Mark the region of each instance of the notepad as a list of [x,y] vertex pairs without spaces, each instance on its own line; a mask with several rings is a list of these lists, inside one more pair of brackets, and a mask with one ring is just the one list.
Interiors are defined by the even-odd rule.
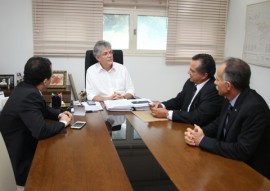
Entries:
[[162,121],[168,121],[168,119],[166,118],[159,118],[153,117],[150,110],[146,111],[132,111],[133,113],[134,114],[143,121],[146,122]]

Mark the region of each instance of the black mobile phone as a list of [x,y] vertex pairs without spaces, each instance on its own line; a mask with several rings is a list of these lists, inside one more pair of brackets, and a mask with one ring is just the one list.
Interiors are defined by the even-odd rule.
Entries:
[[76,121],[75,123],[71,125],[71,128],[76,129],[80,129],[87,123],[83,121]]
[[90,105],[96,105],[95,101],[89,100],[87,100],[87,104]]

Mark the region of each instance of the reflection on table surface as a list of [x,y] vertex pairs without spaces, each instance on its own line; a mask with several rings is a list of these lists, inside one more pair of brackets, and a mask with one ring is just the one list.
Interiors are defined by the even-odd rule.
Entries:
[[127,119],[125,115],[115,114],[108,114],[107,112],[103,112],[102,115],[118,154],[127,174],[130,181],[134,190],[153,190],[157,191],[162,190],[177,190],[176,188],[167,175],[148,149],[135,129],[131,125]]

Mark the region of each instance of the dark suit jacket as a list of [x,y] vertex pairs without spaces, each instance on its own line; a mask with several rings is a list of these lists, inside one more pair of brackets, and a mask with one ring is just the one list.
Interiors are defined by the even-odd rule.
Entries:
[[213,121],[219,114],[221,107],[224,98],[218,95],[218,93],[214,84],[215,78],[210,78],[209,80],[203,87],[196,96],[193,101],[191,106],[189,112],[187,112],[188,107],[192,98],[192,94],[193,90],[195,84],[188,79],[184,85],[182,90],[176,97],[169,100],[163,103],[168,110],[173,110],[172,120],[177,122],[181,122],[194,124],[201,125],[205,125]]
[[230,117],[228,124],[229,129],[228,129],[225,138],[223,135],[223,126],[228,106],[228,101],[225,103],[220,116],[212,123],[202,128],[205,134],[205,136],[199,145],[202,149],[233,159],[244,161],[256,170],[261,173],[269,179],[270,179],[270,167],[269,163],[270,159],[270,113],[269,108],[263,98],[255,91],[250,89],[246,89],[240,93]]
[[41,139],[49,137],[58,133],[65,133],[65,127],[64,123],[56,122],[51,124],[47,124],[43,118],[58,119],[59,112],[58,112],[47,106],[40,93],[37,88],[32,85],[21,82],[14,90],[5,105],[2,111],[0,118],[0,129],[6,145],[10,157],[14,172],[16,180],[17,185],[24,186],[28,175],[31,164],[35,151],[38,139]]

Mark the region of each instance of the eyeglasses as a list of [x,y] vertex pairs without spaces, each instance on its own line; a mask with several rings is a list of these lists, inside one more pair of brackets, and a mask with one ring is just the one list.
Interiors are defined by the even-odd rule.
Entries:
[[111,50],[112,51],[104,52],[100,55],[106,57],[108,57],[106,56],[113,55],[113,51]]

